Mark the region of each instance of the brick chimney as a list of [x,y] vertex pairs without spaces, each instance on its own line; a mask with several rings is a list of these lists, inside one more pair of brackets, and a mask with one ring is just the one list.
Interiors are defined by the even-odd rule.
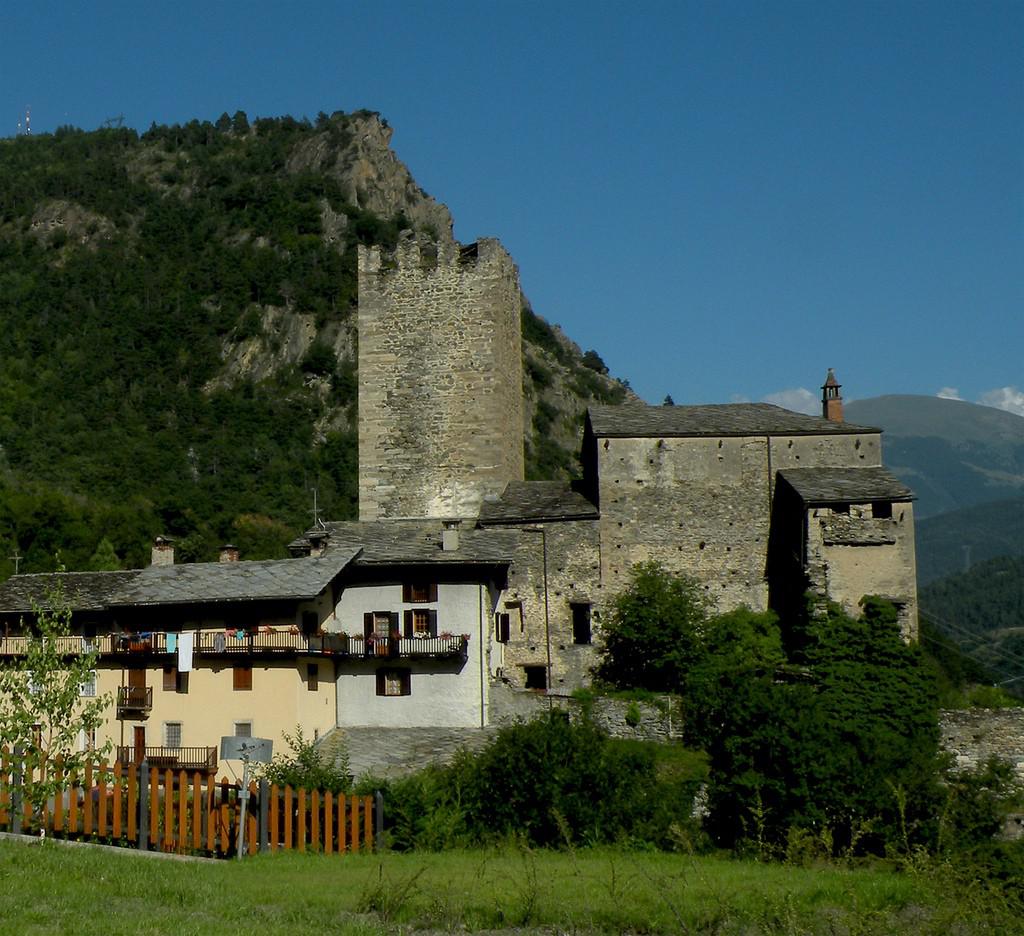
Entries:
[[841,386],[836,379],[832,368],[829,368],[825,382],[822,387],[822,416],[827,420],[835,422],[843,422],[843,416],[842,399],[840,393]]
[[174,564],[174,542],[161,536],[157,536],[152,547],[151,560],[151,566],[166,566]]
[[240,559],[240,552],[238,547],[232,544],[225,544],[220,547],[219,558],[219,563],[237,563]]

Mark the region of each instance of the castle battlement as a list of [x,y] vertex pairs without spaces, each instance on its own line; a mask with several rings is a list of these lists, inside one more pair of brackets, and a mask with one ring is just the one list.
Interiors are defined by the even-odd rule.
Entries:
[[379,245],[358,247],[358,266],[360,274],[386,274],[391,272],[414,273],[428,273],[440,271],[448,275],[462,271],[469,275],[478,274],[486,270],[495,271],[515,270],[515,266],[510,256],[498,240],[494,238],[484,238],[467,245],[449,241],[436,241],[420,236],[410,236],[402,240],[394,250],[383,249]]

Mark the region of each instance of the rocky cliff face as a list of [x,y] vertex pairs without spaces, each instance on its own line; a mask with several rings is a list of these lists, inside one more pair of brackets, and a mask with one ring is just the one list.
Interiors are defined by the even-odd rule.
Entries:
[[377,113],[361,112],[348,117],[344,129],[329,125],[295,147],[287,161],[288,172],[323,174],[337,180],[350,203],[383,218],[392,218],[402,213],[413,228],[429,232],[437,239],[453,240],[453,222],[447,207],[426,194],[416,183],[408,169],[390,147],[393,131]]

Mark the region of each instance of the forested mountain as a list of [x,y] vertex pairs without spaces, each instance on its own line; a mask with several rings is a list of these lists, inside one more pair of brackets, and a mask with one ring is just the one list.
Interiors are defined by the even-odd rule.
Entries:
[[1018,694],[1024,694],[1024,557],[1003,557],[978,563],[962,574],[949,576],[932,583],[921,590],[919,597],[922,616],[937,630],[953,640],[970,656],[984,665]]
[[[22,571],[145,564],[154,534],[174,536],[182,559],[209,559],[222,541],[238,543],[247,559],[279,555],[288,539],[310,522],[314,486],[324,515],[340,519],[354,516],[356,496],[356,243],[394,245],[401,231],[411,229],[437,239],[452,238],[448,209],[424,194],[390,148],[391,130],[375,113],[320,115],[315,122],[287,118],[254,120],[240,113],[211,122],[87,132],[65,127],[50,135],[0,139],[0,579],[12,573],[16,554]],[[524,428],[529,477],[571,475],[580,415],[589,401],[613,402],[626,398],[627,389],[609,377],[595,352],[584,354],[523,301],[524,353],[529,424]]]
[[884,428],[883,449],[886,465],[916,492],[915,518],[919,520],[965,507],[1024,495],[1024,417],[998,409],[957,400],[923,396],[894,395],[849,402],[845,408],[847,418],[852,422]]

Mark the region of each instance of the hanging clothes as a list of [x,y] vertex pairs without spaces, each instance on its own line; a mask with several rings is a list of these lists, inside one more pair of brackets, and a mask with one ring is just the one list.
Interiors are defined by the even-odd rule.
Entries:
[[186,673],[192,671],[194,634],[190,632],[180,634],[177,643],[178,662],[177,667],[179,673]]
[[166,651],[169,653],[175,653],[177,644],[177,634],[173,633],[166,633]]

